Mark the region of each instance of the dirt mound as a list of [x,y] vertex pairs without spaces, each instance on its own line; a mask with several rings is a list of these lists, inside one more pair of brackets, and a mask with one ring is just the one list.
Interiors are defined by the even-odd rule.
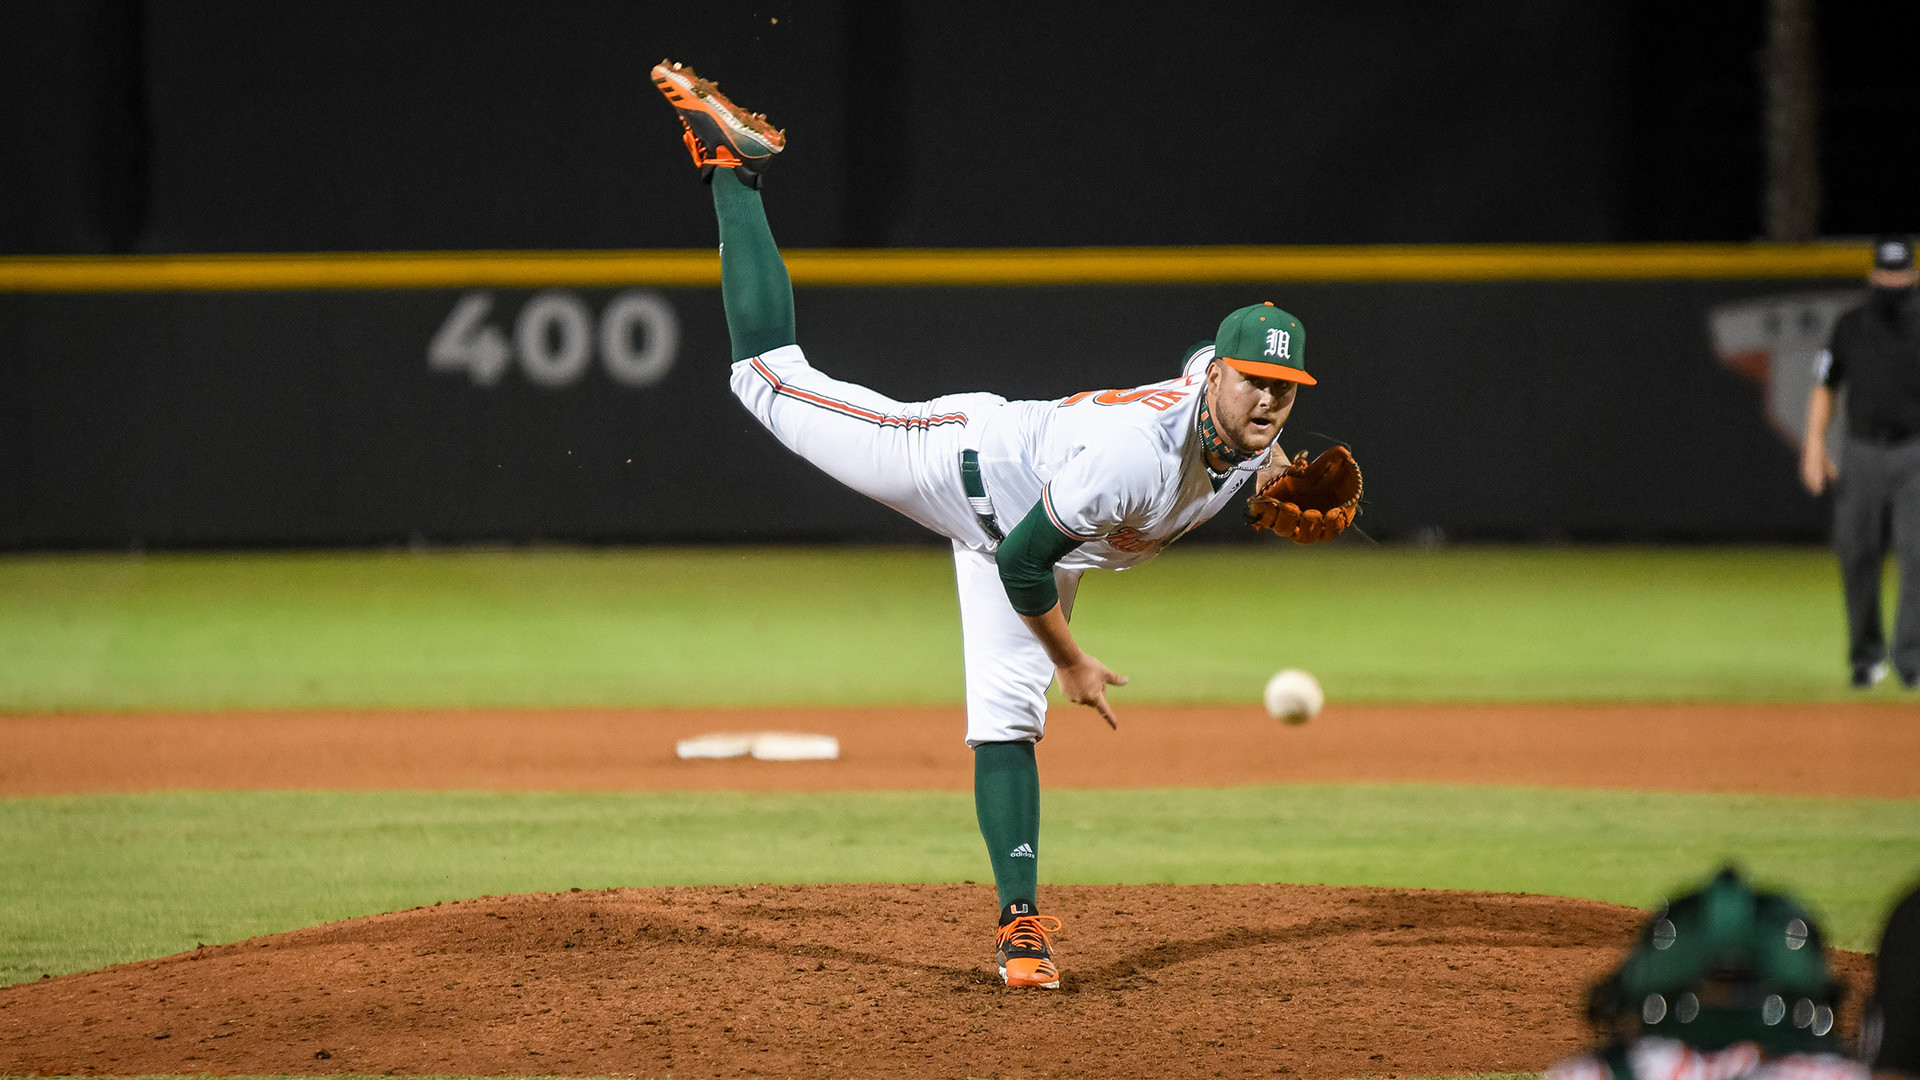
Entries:
[[[1641,916],[1631,909],[1565,898],[1430,891],[1287,886],[1050,886],[1042,900],[1066,924],[1057,941],[1067,979],[1061,992],[1007,991],[991,966],[991,890],[962,884],[633,889],[471,900],[356,920],[0,990],[0,1074],[402,1074],[840,1077],[1343,1077],[1537,1070],[1587,1041],[1579,1006],[1586,985],[1615,962]],[[1863,958],[1847,954],[1841,964],[1857,987],[1867,980]]]

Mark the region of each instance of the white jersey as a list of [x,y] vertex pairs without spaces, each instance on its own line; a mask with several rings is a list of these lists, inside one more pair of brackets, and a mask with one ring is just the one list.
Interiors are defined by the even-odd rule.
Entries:
[[1196,418],[1212,353],[1210,345],[1190,356],[1182,377],[1131,389],[1090,391],[1053,401],[1011,401],[990,413],[974,436],[987,493],[1002,530],[1009,530],[1041,504],[1057,529],[1086,543],[1060,560],[1060,567],[1121,569],[1142,563],[1231,502],[1247,478],[1271,460],[1271,449],[1235,467],[1217,489],[1210,479],[1196,432]]
[[1057,401],[1010,401],[990,393],[953,394],[920,402],[899,402],[860,385],[833,379],[813,369],[796,344],[735,363],[731,383],[736,396],[784,445],[851,488],[895,509],[953,541],[966,676],[968,745],[1036,739],[1044,735],[1048,687],[1056,671],[1045,650],[1010,604],[995,559],[995,544],[969,500],[961,472],[962,452],[975,449],[998,526],[1008,531],[1043,502],[1057,527],[1086,541],[1053,568],[1062,611],[1070,617],[1080,577],[1090,567],[1124,568],[1141,562],[1225,506],[1270,454],[1238,466],[1216,492],[1207,473],[1196,435],[1196,419],[1212,348],[1191,355],[1181,378],[1130,390],[1093,391]]
[[[1627,1049],[1626,1059],[1634,1077],[1644,1080],[1869,1080],[1869,1069],[1858,1063],[1833,1053],[1797,1053],[1765,1059],[1756,1043],[1740,1042],[1716,1051],[1700,1051],[1672,1038],[1645,1036],[1634,1041]],[[1557,1063],[1546,1071],[1542,1080],[1615,1080],[1607,1063],[1592,1055],[1583,1055]]]

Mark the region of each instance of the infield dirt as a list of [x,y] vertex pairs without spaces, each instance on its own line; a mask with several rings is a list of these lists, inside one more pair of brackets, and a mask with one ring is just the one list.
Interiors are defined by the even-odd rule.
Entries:
[[[960,707],[697,710],[617,709],[113,714],[0,716],[0,796],[187,789],[788,790],[964,790],[973,774]],[[1222,786],[1306,782],[1391,781],[1905,798],[1920,798],[1920,706],[1874,704],[1748,705],[1334,705],[1310,724],[1279,726],[1255,706],[1119,706],[1121,727],[1110,732],[1090,710],[1057,705],[1040,755],[1043,780],[1050,788]],[[678,761],[674,741],[710,731],[754,729],[813,731],[839,737],[843,757],[830,762]]]

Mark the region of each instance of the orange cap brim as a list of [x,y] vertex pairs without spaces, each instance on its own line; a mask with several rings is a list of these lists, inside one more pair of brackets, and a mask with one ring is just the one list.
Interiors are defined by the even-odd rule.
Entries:
[[1317,385],[1317,380],[1302,369],[1288,366],[1258,361],[1243,360],[1224,357],[1217,357],[1226,365],[1246,374],[1280,379],[1306,385]]

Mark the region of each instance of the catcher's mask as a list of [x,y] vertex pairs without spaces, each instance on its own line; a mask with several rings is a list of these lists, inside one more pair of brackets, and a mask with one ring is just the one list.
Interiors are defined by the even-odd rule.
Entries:
[[1786,895],[1756,891],[1731,867],[1722,870],[1705,888],[1669,902],[1649,919],[1623,966],[1591,991],[1588,1016],[1602,1031],[1624,1039],[1639,1033],[1672,1037],[1701,1050],[1716,1050],[1736,1042],[1751,1041],[1772,1052],[1838,1051],[1834,1014],[1845,987],[1828,972],[1821,932],[1805,909]]

